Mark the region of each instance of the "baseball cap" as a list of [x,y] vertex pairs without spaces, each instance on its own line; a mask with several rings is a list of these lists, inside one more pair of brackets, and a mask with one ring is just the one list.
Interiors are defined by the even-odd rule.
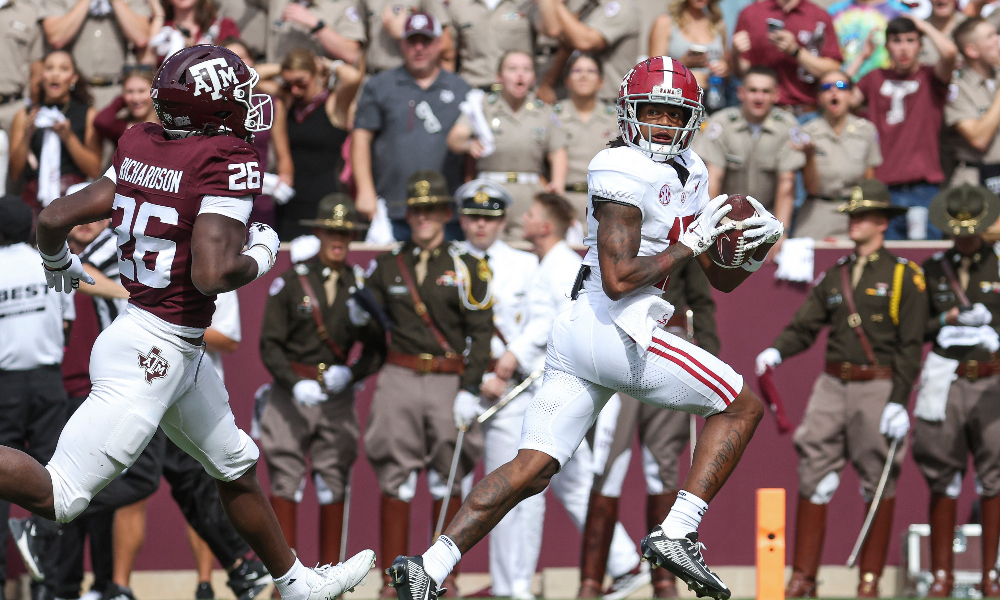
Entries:
[[407,19],[404,25],[403,34],[403,38],[408,38],[413,35],[424,35],[431,38],[439,38],[442,34],[442,27],[440,21],[431,14],[417,11],[411,14]]

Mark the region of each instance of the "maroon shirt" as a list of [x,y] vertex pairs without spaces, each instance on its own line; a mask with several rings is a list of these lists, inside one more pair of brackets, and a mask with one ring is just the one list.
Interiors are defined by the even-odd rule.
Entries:
[[876,177],[887,185],[894,185],[924,182],[936,184],[945,180],[940,163],[940,150],[939,141],[949,84],[941,82],[935,75],[933,66],[922,66],[918,71],[903,78],[890,69],[877,69],[862,78],[857,85],[867,101],[869,118],[876,126],[884,161],[876,170]]
[[89,361],[94,344],[100,332],[100,326],[92,297],[81,293],[75,293],[74,298],[76,317],[72,327],[69,342],[65,348],[63,360],[61,364],[64,388],[70,398],[79,398],[88,396],[91,390],[91,383],[89,371]]
[[112,226],[118,236],[120,277],[123,285],[130,293],[129,302],[170,323],[192,327],[209,327],[214,310],[215,295],[205,296],[194,285],[191,278],[191,242],[193,227],[205,195],[233,197],[254,196],[260,193],[261,175],[258,154],[251,144],[229,135],[207,136],[197,135],[175,140],[167,140],[160,124],[144,123],[130,128],[122,136],[113,159],[117,180]]
[[751,50],[742,56],[752,64],[768,66],[776,70],[779,76],[778,88],[780,105],[816,104],[815,78],[802,68],[794,57],[778,49],[768,38],[767,19],[771,18],[783,21],[786,29],[795,35],[803,51],[842,62],[842,56],[831,16],[826,11],[807,0],[801,0],[791,12],[785,13],[775,0],[762,0],[746,7],[740,14],[734,32],[747,31],[751,40]]

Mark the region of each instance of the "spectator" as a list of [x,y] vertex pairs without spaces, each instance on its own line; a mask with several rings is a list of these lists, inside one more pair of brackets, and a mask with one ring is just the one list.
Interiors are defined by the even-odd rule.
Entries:
[[460,118],[448,134],[448,148],[456,154],[468,154],[474,159],[478,177],[504,185],[513,197],[512,205],[508,208],[504,239],[520,239],[521,217],[530,207],[534,197],[542,189],[559,193],[565,189],[567,168],[566,139],[558,120],[552,118],[552,109],[534,97],[532,92],[535,82],[534,59],[524,52],[516,51],[505,55],[500,63],[497,78],[501,89],[484,97],[480,105],[470,99]]
[[[239,37],[240,33],[236,24],[231,18],[218,16],[218,10],[214,0],[159,0],[161,4],[163,21],[160,28],[153,31],[153,36],[145,51],[144,62],[158,65],[175,52],[187,47],[199,44],[216,44],[225,39]],[[159,15],[154,13],[154,26]]]
[[496,83],[496,76],[502,57],[512,52],[522,52],[534,57],[535,20],[531,11],[524,10],[522,4],[514,0],[498,0],[487,3],[474,0],[452,0],[445,3],[447,15],[446,25],[455,33],[454,43],[457,60],[457,73],[471,86],[487,91]]
[[42,56],[44,40],[38,22],[39,18],[35,2],[5,2],[0,8],[0,56],[6,57],[0,64],[0,128],[9,133],[14,115],[23,108],[22,96],[30,89],[29,83],[33,75],[37,76],[40,69],[36,67]]
[[846,238],[848,233],[848,217],[837,209],[861,179],[874,179],[876,169],[883,161],[874,124],[850,113],[853,85],[851,79],[840,71],[833,71],[821,77],[817,85],[821,117],[808,122],[802,128],[803,135],[799,142],[793,141],[793,147],[803,153],[806,159],[802,171],[805,188],[808,196],[796,215],[793,237],[805,237],[819,239],[830,237]]
[[343,189],[340,176],[344,168],[342,148],[348,136],[348,112],[361,80],[360,71],[345,64],[338,68],[336,86],[332,92],[326,87],[326,79],[320,76],[315,55],[310,50],[296,49],[288,53],[282,62],[283,93],[288,109],[284,113],[279,130],[286,130],[296,184],[295,196],[287,203],[279,203],[275,208],[277,228],[280,239],[287,241],[311,231],[301,221],[315,216],[320,200],[329,194]]
[[429,13],[415,12],[407,20],[400,46],[404,59],[404,66],[381,73],[369,79],[361,91],[351,137],[351,164],[357,190],[357,209],[369,219],[374,218],[379,199],[385,206],[395,240],[408,240],[406,180],[416,171],[429,169],[443,173],[450,189],[456,189],[462,180],[461,159],[448,151],[447,135],[460,116],[459,105],[471,88],[461,77],[441,69],[441,23]]
[[44,0],[41,4],[40,15],[47,43],[52,49],[69,52],[79,69],[81,83],[87,84],[93,93],[93,106],[101,110],[119,93],[119,86],[122,81],[123,66],[129,61],[129,47],[133,46],[140,53],[149,43],[151,10],[149,3],[157,0]]
[[601,64],[591,55],[584,53],[574,53],[567,66],[565,85],[570,98],[555,105],[553,110],[566,138],[567,160],[567,170],[565,198],[571,203],[573,229],[579,228],[577,235],[585,234],[585,218],[588,200],[587,175],[590,161],[613,140],[620,135],[615,107],[597,99],[598,92],[603,88],[603,75]]
[[[158,123],[159,120],[154,109],[150,91],[154,74],[151,66],[147,65],[126,66],[122,89],[122,94],[114,99],[94,117],[94,128],[102,138],[116,145],[122,134],[131,126],[146,122]],[[118,116],[124,109],[124,115]]]
[[13,181],[25,174],[27,181],[23,193],[24,200],[34,206],[46,206],[54,199],[64,194],[70,185],[99,177],[101,164],[100,141],[93,123],[96,114],[86,82],[82,80],[73,57],[68,52],[57,50],[48,54],[44,60],[39,94],[40,105],[19,111],[13,120],[11,140],[10,176]]
[[[365,66],[368,74],[373,75],[385,70],[398,68],[404,64],[400,48],[405,22],[414,11],[424,12],[434,15],[441,23],[448,22],[448,14],[445,7],[449,3],[438,0],[418,0],[411,2],[403,2],[399,0],[360,0],[359,6],[367,27],[368,44],[365,50]],[[452,53],[451,28],[444,30],[442,35],[443,53],[447,56]]]
[[[956,3],[952,0],[930,0],[931,13],[927,20],[928,24],[947,36],[952,38],[955,28],[969,17],[959,10]],[[924,35],[919,60],[922,64],[932,66],[936,64],[939,56],[936,46]]]
[[279,0],[269,0],[270,19],[266,55],[268,63],[278,63],[293,49],[307,49],[319,56],[324,56],[336,60],[342,60],[353,65],[360,59],[362,46],[366,41],[363,21],[356,0],[305,0],[301,1]]
[[587,4],[579,14],[574,13],[561,0],[538,0],[543,32],[550,37],[558,38],[562,44],[574,50],[593,53],[601,63],[605,75],[604,86],[598,97],[605,102],[614,103],[617,99],[621,81],[634,65],[637,57],[641,52],[640,47],[646,47],[646,40],[639,41],[638,9],[634,0],[601,0]]
[[[854,92],[854,102],[867,101],[869,119],[876,125],[884,161],[876,170],[876,177],[888,186],[895,205],[911,208],[907,216],[895,216],[886,235],[886,239],[940,239],[940,233],[926,218],[928,205],[944,179],[940,158],[940,137],[944,108],[957,54],[956,44],[924,21],[907,16],[894,19],[886,28],[886,47],[891,59],[891,68],[876,69],[861,79]],[[941,56],[934,66],[921,65],[918,59],[923,35],[929,37]]]
[[[241,42],[253,59],[263,59],[266,51],[266,37],[269,29],[268,10],[268,3],[264,0],[217,0],[219,16],[233,19],[240,34]],[[220,45],[225,46],[225,38]],[[255,92],[259,88],[255,86]]]
[[841,0],[829,7],[844,60],[845,71],[857,81],[873,70],[890,66],[890,58],[885,46],[886,38],[885,33],[887,24],[894,19],[909,12],[909,8],[898,0]]
[[751,67],[747,72],[738,91],[741,106],[724,109],[709,117],[704,135],[695,136],[694,149],[707,164],[711,197],[726,192],[740,192],[754,197],[778,218],[789,232],[794,200],[795,173],[804,165],[805,157],[791,146],[790,134],[797,126],[797,121],[791,113],[773,106],[778,97],[776,72],[767,67]]
[[738,71],[745,75],[751,65],[762,65],[774,69],[778,77],[778,105],[790,111],[804,123],[815,116],[817,101],[815,83],[818,77],[830,71],[839,69],[842,56],[833,22],[829,14],[810,0],[765,0],[749,5],[740,13],[733,36],[733,51]]
[[964,59],[964,64],[956,79],[957,95],[944,107],[945,126],[954,132],[955,144],[952,149],[956,154],[958,165],[951,179],[952,186],[962,183],[977,185],[981,183],[992,189],[1000,189],[1000,138],[997,134],[1000,123],[1000,96],[997,92],[997,69],[1000,65],[1000,37],[995,26],[981,17],[971,17],[955,29],[954,38]]
[[[648,46],[648,56],[670,56],[675,58],[690,69],[704,90],[710,90],[710,76],[721,78],[729,76],[726,45],[726,25],[719,7],[719,0],[672,0],[668,6],[668,13],[657,16],[647,39],[640,39],[640,44]],[[712,108],[718,109],[721,105]]]

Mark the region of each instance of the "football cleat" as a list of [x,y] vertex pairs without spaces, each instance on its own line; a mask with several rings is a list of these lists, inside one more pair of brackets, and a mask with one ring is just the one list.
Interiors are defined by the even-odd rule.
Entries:
[[38,553],[40,542],[38,538],[39,533],[32,517],[26,518],[9,518],[8,523],[11,535],[27,569],[33,581],[44,581],[44,575]]
[[349,591],[354,591],[355,587],[362,583],[375,562],[375,553],[371,550],[364,550],[344,562],[334,565],[324,565],[311,570],[319,577],[313,585],[309,593],[308,600],[332,600]]
[[263,591],[265,587],[272,582],[272,577],[265,568],[261,561],[244,559],[239,566],[229,573],[228,585],[238,600],[251,600]]
[[613,578],[611,584],[602,597],[605,600],[621,600],[629,596],[651,582],[649,563],[640,562],[640,565],[634,569],[620,576]]
[[102,596],[102,600],[136,600],[133,591],[128,587],[121,586],[113,583],[109,583]]
[[386,572],[391,577],[390,586],[396,589],[398,600],[436,600],[447,591],[444,587],[438,588],[437,583],[424,571],[422,556],[398,556]]
[[729,600],[731,592],[718,576],[707,567],[701,552],[705,546],[699,542],[697,532],[691,532],[685,538],[673,539],[666,536],[661,526],[657,525],[641,542],[642,557],[656,567],[662,567],[686,583],[690,590],[694,591],[698,597],[707,597],[719,600]]
[[197,585],[195,593],[195,600],[215,600],[215,594],[210,582],[202,582]]

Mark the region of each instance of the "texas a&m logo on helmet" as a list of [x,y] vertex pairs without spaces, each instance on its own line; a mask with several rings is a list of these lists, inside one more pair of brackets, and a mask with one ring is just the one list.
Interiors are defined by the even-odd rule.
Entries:
[[[651,154],[671,157],[682,153],[688,149],[705,116],[705,110],[702,103],[703,91],[694,76],[688,68],[672,57],[649,57],[632,68],[622,81],[616,106],[619,129],[626,144]],[[684,125],[677,127],[661,126],[638,121],[638,106],[647,103],[656,103],[677,106],[683,109]],[[664,130],[672,133],[671,143],[664,144],[647,141],[653,139],[654,130]],[[645,136],[639,134],[644,129],[650,134]]]
[[233,52],[225,48],[208,45],[197,45],[180,51],[170,56],[156,73],[150,93],[157,113],[165,129],[172,132],[192,134],[232,133],[240,138],[249,139],[253,132],[263,131],[270,128],[272,117],[271,96],[253,93],[253,88],[259,80],[257,72],[246,64]]

